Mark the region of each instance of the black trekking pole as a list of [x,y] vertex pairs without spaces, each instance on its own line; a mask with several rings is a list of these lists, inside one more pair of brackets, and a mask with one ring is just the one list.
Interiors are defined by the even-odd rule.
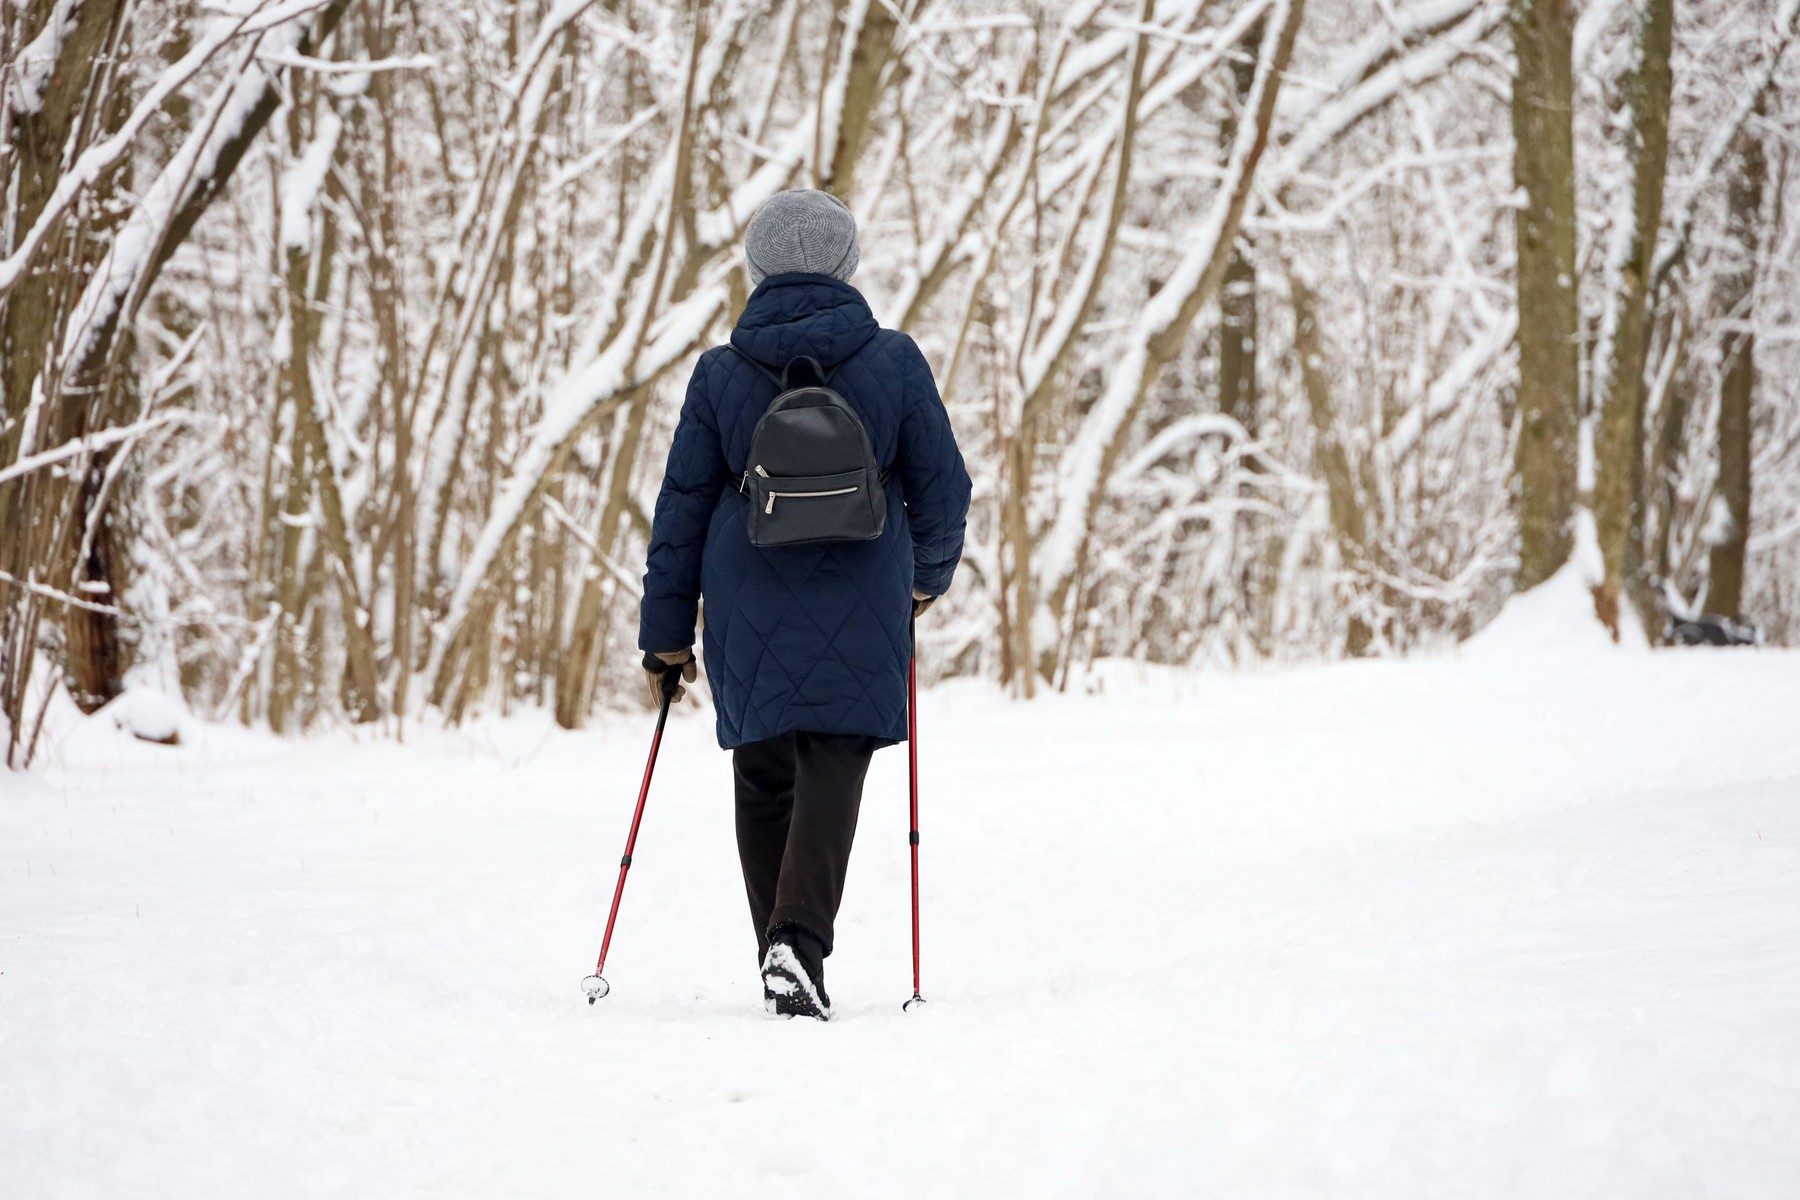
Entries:
[[912,641],[908,680],[909,811],[910,815],[909,840],[911,859],[913,995],[903,1006],[903,1011],[909,1011],[916,1005],[926,1003],[920,992],[920,961],[919,866],[918,771],[916,703],[916,619],[908,623]]
[[594,974],[582,980],[582,986],[590,1005],[609,994],[610,986],[603,977],[603,971],[636,841],[643,816],[660,745],[672,701],[680,685],[683,663],[666,665],[653,654],[647,654],[644,661],[647,669],[660,670],[662,700],[645,771],[623,856],[603,940]]

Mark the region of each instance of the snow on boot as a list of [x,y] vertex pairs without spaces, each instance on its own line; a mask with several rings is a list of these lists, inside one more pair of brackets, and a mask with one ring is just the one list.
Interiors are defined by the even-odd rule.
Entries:
[[822,963],[816,966],[806,961],[811,955],[804,955],[789,936],[779,935],[771,944],[763,969],[765,1005],[769,1012],[782,1017],[804,1016],[823,1021],[830,1019],[830,1002],[822,982]]

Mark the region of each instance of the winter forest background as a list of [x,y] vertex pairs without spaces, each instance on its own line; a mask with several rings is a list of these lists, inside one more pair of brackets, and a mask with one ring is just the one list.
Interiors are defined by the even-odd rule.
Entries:
[[15,0],[0,9],[0,173],[6,181],[0,267],[0,696],[11,764],[25,763],[55,688],[91,711],[133,684],[178,694],[199,714],[291,731],[546,706],[565,727],[640,688],[632,643],[649,503],[692,358],[725,335],[748,290],[738,235],[757,203],[784,186],[825,186],[851,203],[863,229],[862,286],[884,322],[912,331],[933,363],[977,486],[965,570],[924,631],[927,672],[997,677],[1019,696],[1072,684],[1101,656],[1199,665],[1400,653],[1464,638],[1567,562],[1593,591],[1595,620],[1660,641],[1671,613],[1744,613],[1772,644],[1800,643],[1800,55],[1792,54],[1799,0],[371,0]]

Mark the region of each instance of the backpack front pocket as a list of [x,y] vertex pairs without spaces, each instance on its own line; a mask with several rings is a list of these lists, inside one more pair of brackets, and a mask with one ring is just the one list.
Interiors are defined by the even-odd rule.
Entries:
[[751,502],[746,522],[751,543],[760,547],[834,541],[871,540],[881,534],[885,519],[885,505],[876,511],[870,496],[870,473],[866,469],[821,476],[771,476],[758,466],[746,475],[746,492]]

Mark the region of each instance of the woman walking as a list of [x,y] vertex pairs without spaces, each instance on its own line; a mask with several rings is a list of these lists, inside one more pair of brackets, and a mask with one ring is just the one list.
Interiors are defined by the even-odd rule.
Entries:
[[[910,336],[879,327],[862,295],[849,283],[860,258],[855,220],[845,205],[821,190],[779,192],[756,212],[746,230],[746,255],[754,289],[727,345],[703,353],[690,381],[655,510],[638,639],[658,703],[663,665],[684,664],[683,679],[694,681],[692,642],[704,599],[704,653],[722,747],[733,750],[737,841],[769,1011],[829,1019],[822,963],[830,953],[867,767],[875,749],[905,740],[910,620],[949,588],[962,548],[971,485],[928,364]],[[869,535],[781,544],[751,534],[752,503],[771,517],[786,496],[785,515],[852,488],[805,492],[768,491],[769,474],[750,458],[759,423],[784,389],[819,384],[844,400],[867,435],[866,451],[879,471]]]

